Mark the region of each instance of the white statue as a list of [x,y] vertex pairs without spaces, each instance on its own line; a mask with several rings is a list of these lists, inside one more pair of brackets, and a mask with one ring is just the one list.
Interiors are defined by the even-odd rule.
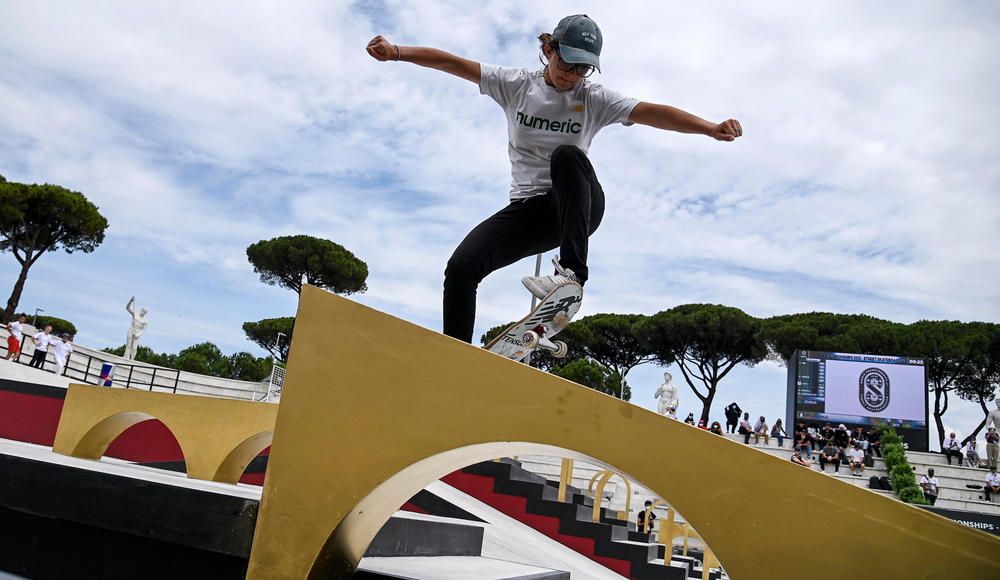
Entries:
[[134,360],[138,344],[139,339],[146,329],[148,323],[145,317],[148,311],[146,308],[142,308],[137,316],[134,309],[135,296],[132,296],[126,307],[127,312],[131,314],[133,318],[127,335],[124,354],[124,358]]
[[998,431],[1000,431],[1000,399],[997,399],[996,404],[997,408],[989,413],[987,416],[985,426],[984,424],[984,429],[988,430],[990,426],[995,426]]
[[654,398],[658,398],[658,413],[662,415],[666,415],[671,412],[676,410],[678,406],[678,388],[672,384],[672,375],[668,372],[664,372],[664,383],[660,385],[654,394]]

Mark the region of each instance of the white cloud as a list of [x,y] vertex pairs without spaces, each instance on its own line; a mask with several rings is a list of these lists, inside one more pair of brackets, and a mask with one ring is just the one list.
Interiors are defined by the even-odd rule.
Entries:
[[[339,242],[370,264],[370,291],[357,299],[428,327],[440,328],[440,287],[446,260],[468,229],[504,204],[509,177],[504,122],[498,107],[468,82],[404,63],[379,63],[366,56],[363,45],[378,32],[401,44],[429,44],[486,62],[537,67],[536,36],[568,12],[587,12],[601,24],[606,40],[599,81],[628,95],[681,107],[710,119],[740,118],[746,136],[731,145],[642,127],[610,127],[595,139],[591,154],[608,196],[607,214],[591,245],[592,278],[584,311],[654,312],[685,302],[725,302],[759,316],[809,310],[861,312],[905,322],[923,318],[1000,320],[1000,259],[995,251],[1000,217],[997,121],[1000,10],[992,4],[841,3],[827,6],[795,3],[704,5],[640,2],[617,6],[594,2],[539,5],[522,1],[499,4],[391,1],[367,5],[346,2],[98,3],[42,2],[13,4],[0,24],[0,172],[12,180],[57,183],[87,194],[112,221],[106,244],[91,256],[44,257],[29,276],[28,295],[88,323],[85,336],[116,344],[120,326],[104,322],[132,292],[180,319],[148,337],[175,351],[202,336],[218,338],[229,350],[246,348],[238,322],[292,313],[295,295],[257,283],[243,252],[248,244],[278,235],[306,232]],[[480,290],[477,334],[516,317],[528,301],[517,280],[534,267],[531,258],[487,278]],[[52,286],[60,276],[86,280],[70,299]],[[116,274],[116,288],[96,288],[91,271]],[[11,267],[0,270],[0,285],[13,286]]]

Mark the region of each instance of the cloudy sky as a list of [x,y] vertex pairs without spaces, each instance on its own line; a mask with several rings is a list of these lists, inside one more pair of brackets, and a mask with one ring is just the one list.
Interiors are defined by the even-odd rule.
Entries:
[[[605,38],[602,73],[593,79],[631,97],[677,106],[711,120],[740,119],[746,135],[733,144],[635,126],[611,126],[596,137],[590,153],[608,197],[607,213],[591,244],[591,277],[582,315],[604,312],[654,313],[683,303],[708,302],[736,306],[755,316],[812,311],[864,313],[906,323],[921,319],[1000,320],[999,149],[1000,5],[994,2],[693,3],[344,1],[248,2],[0,2],[0,173],[14,181],[55,183],[85,194],[111,222],[104,244],[92,254],[46,254],[31,271],[19,309],[68,318],[79,327],[78,342],[97,347],[121,345],[130,318],[123,308],[131,295],[151,311],[144,343],[162,352],[210,339],[228,352],[257,349],[243,338],[241,322],[295,313],[295,293],[261,284],[245,258],[246,245],[276,236],[303,233],[336,240],[370,265],[369,290],[357,300],[432,329],[439,329],[442,274],[448,255],[471,227],[506,203],[509,179],[504,118],[496,104],[466,81],[404,63],[378,63],[365,54],[364,45],[378,32],[395,42],[439,47],[482,62],[538,68],[536,36],[568,14],[586,12],[600,24]],[[785,368],[763,365],[735,372],[721,387],[718,401],[738,400],[755,415],[783,416]],[[476,334],[522,315],[529,298],[517,280],[534,268],[528,259],[487,278],[480,290]],[[647,365],[630,374],[635,403],[651,408],[661,370]],[[12,288],[18,264],[1,255],[0,288]],[[979,411],[957,409],[945,418],[961,432]],[[684,389],[680,411],[698,411],[694,396]]]

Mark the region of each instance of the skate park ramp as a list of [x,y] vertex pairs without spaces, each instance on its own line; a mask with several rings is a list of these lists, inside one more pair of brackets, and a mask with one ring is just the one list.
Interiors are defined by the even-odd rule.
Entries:
[[504,456],[538,454],[581,459],[622,472],[663,497],[697,530],[732,578],[857,577],[859,568],[818,564],[831,547],[884,578],[1000,578],[1000,540],[987,534],[698,429],[307,285],[302,292],[247,578],[349,578],[380,526],[413,494],[449,472],[477,462]]

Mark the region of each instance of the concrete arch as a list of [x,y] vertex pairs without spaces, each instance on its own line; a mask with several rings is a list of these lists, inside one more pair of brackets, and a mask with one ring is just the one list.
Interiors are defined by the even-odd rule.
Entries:
[[212,478],[215,481],[230,483],[237,483],[251,461],[272,443],[274,430],[271,429],[251,436],[232,449],[219,466]]
[[[662,497],[684,515],[734,578],[789,577],[808,572],[813,577],[836,577],[845,573],[833,566],[817,570],[810,538],[796,539],[795,550],[763,537],[760,530],[792,530],[806,522],[823,521],[827,536],[865,562],[877,563],[884,577],[1000,577],[1000,542],[994,537],[704,431],[506,359],[306,285],[301,293],[296,329],[279,412],[247,578],[350,577],[379,522],[400,504],[396,499],[456,467],[485,458],[528,453],[530,448],[568,449],[625,473]],[[942,537],[948,537],[948,549],[941,550]]]
[[174,436],[184,455],[188,478],[235,482],[246,467],[245,462],[233,481],[229,478],[254,448],[259,453],[271,442],[278,405],[189,395],[181,395],[74,384],[69,386],[52,451],[68,455],[93,459],[99,458],[117,435],[138,422],[152,418],[159,419]]

